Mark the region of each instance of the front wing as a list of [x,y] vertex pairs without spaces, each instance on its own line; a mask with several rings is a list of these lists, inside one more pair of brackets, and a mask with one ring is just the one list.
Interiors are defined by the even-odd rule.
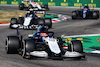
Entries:
[[61,59],[66,58],[81,58],[79,57],[84,58],[85,58],[85,55],[81,53],[75,52],[66,51],[65,54],[60,57],[54,57],[48,56],[48,53],[44,51],[32,51],[34,52],[30,52],[30,55],[38,57],[49,58],[63,58]]
[[23,29],[37,29],[38,25],[34,25],[26,26],[19,24],[10,24],[10,28],[13,29],[18,29],[16,28]]

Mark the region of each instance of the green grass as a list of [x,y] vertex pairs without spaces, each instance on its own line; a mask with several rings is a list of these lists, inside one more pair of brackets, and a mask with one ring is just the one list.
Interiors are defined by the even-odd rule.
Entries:
[[20,14],[21,15],[24,17],[26,13],[25,11],[0,11],[0,23],[9,23],[12,17],[13,18],[18,18]]

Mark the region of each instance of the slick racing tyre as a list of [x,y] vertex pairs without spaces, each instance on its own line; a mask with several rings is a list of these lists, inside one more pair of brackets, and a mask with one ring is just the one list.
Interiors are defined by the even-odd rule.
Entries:
[[17,18],[11,18],[11,19],[10,23],[13,24],[17,23]]
[[99,17],[99,12],[97,11],[95,12],[93,12],[93,17],[94,19],[98,19]]
[[76,12],[72,12],[72,19],[76,19]]
[[23,25],[24,21],[24,17],[19,17],[18,22],[19,24]]
[[46,5],[45,3],[44,8],[47,10],[49,10],[47,3]]
[[6,38],[5,49],[7,54],[14,53],[18,53],[17,49],[18,50],[20,46],[20,41],[18,36],[9,36]]
[[46,26],[47,24],[48,28],[52,28],[52,22],[51,18],[45,18],[44,20]]
[[19,10],[23,10],[24,8],[24,4],[19,4]]
[[35,41],[31,39],[26,39],[28,40],[24,40],[23,43],[22,56],[23,58],[30,59],[31,58],[30,53],[30,52],[34,51],[35,45]]
[[68,50],[74,52],[75,51],[76,52],[83,53],[83,47],[81,41],[77,40],[73,40],[75,41],[71,41],[70,45],[68,45]]
[[37,23],[39,24],[37,25],[44,25],[44,20],[42,19],[38,19]]
[[17,24],[17,18],[11,18],[10,24],[10,28],[13,29],[12,25],[15,24]]

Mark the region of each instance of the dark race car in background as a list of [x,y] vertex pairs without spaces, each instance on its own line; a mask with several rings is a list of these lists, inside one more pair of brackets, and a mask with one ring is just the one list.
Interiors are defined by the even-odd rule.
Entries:
[[[30,9],[31,8],[39,10],[49,10],[48,5],[47,4],[43,5],[41,5],[35,1],[33,0],[22,0],[22,2],[23,3],[19,4],[19,10],[24,10],[26,8]],[[26,4],[25,5],[25,3],[26,3]]]
[[17,30],[17,33],[18,35],[11,36],[7,36],[6,38],[6,42],[5,46],[7,54],[19,53],[22,57],[28,59],[34,57],[50,58],[56,59],[58,58],[62,59],[69,58],[76,58],[80,59],[85,58],[84,52],[83,51],[83,47],[81,41],[77,40],[71,41],[71,43],[69,45],[67,50],[65,50],[63,49],[63,45],[62,38],[60,37],[54,37],[54,32],[51,32],[47,30],[49,29],[45,26],[40,26],[38,27],[36,32],[32,34],[29,34],[28,37],[24,37],[21,35],[18,34],[20,34]]
[[99,17],[99,11],[98,10],[94,10],[94,8],[93,6],[91,10],[91,7],[87,6],[83,6],[81,7],[80,8],[80,9],[73,11],[72,12],[72,19],[98,19]]

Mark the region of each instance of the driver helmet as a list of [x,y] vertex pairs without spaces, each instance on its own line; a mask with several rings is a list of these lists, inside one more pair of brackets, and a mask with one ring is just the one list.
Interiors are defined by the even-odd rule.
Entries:
[[41,24],[37,29],[38,32],[46,32],[48,30],[45,26],[41,26]]
[[86,6],[85,5],[84,10],[88,10],[89,8],[90,7]]
[[90,7],[87,6],[83,7],[88,9]]

